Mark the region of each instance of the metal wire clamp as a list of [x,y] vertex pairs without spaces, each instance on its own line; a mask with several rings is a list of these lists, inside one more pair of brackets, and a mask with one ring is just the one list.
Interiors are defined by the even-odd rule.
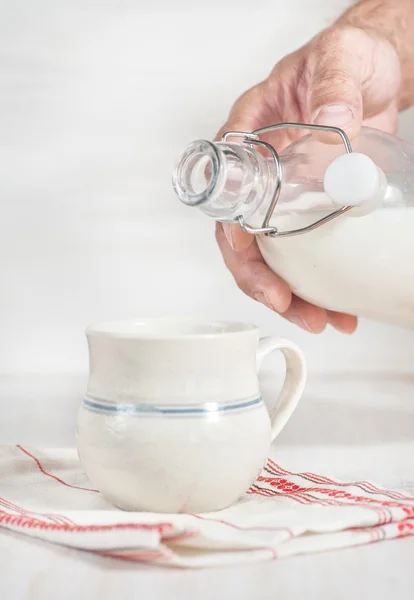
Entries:
[[341,138],[347,153],[352,153],[352,148],[348,136],[342,129],[331,126],[285,122],[264,127],[250,132],[228,131],[223,134],[221,141],[226,142],[229,137],[243,137],[242,142],[251,147],[255,145],[263,147],[269,152],[275,163],[277,181],[271,201],[267,210],[261,228],[256,228],[250,227],[245,221],[242,215],[237,216],[237,220],[243,230],[250,234],[255,235],[262,234],[272,237],[288,237],[307,233],[316,229],[328,222],[351,210],[352,206],[345,206],[331,213],[309,225],[301,228],[284,231],[280,231],[274,226],[269,226],[270,220],[276,207],[280,194],[283,177],[282,167],[278,153],[272,145],[259,139],[259,135],[281,129],[298,129],[327,131],[338,134]]

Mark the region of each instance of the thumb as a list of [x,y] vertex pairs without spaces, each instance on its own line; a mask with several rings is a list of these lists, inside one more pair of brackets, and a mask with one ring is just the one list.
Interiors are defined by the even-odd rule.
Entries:
[[[310,86],[308,92],[308,108],[312,122],[319,125],[332,126],[343,129],[351,137],[358,135],[362,124],[363,116],[363,94],[360,67],[360,62],[355,55],[356,49],[342,47],[340,52],[332,52],[332,43],[324,38],[321,43],[325,44],[321,52],[316,52],[317,56],[310,80]],[[339,137],[335,135],[332,141],[340,142]]]
[[[358,135],[360,131],[363,117],[362,100],[362,91],[357,80],[349,73],[344,72],[339,73],[337,68],[316,72],[310,95],[310,109],[311,119],[313,123],[318,125],[338,127],[343,130],[352,138]],[[335,141],[340,142],[339,136],[335,136]]]

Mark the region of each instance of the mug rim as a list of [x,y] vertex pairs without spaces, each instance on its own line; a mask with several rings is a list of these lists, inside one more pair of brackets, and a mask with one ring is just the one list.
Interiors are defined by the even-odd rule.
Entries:
[[[182,340],[209,339],[238,336],[244,334],[250,334],[258,331],[258,327],[247,322],[197,317],[170,317],[155,317],[101,321],[88,326],[85,331],[86,337],[102,337],[118,339],[129,339],[162,341],[163,340]],[[172,327],[181,325],[183,331],[174,331]],[[194,326],[194,331],[189,330],[190,326]],[[152,325],[152,332],[148,329]],[[205,331],[199,330],[204,327]]]

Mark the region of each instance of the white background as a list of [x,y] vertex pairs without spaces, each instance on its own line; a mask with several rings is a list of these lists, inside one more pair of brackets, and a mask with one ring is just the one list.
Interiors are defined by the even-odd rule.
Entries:
[[[298,341],[306,352],[311,373],[327,371],[411,371],[414,352],[414,334],[372,323],[361,323],[358,334],[348,338],[329,330],[320,337],[305,333],[241,294],[225,268],[215,244],[212,222],[196,212],[180,205],[171,191],[171,172],[176,158],[189,142],[200,137],[213,138],[238,94],[264,77],[277,60],[306,41],[350,3],[343,0],[213,0],[209,2],[117,0],[2,0],[0,7],[0,281],[0,372],[4,375],[82,373],[87,371],[87,354],[83,331],[86,325],[96,320],[165,314],[193,314],[240,319],[258,323],[264,333],[278,333]],[[414,117],[404,116],[403,135],[414,140]]]

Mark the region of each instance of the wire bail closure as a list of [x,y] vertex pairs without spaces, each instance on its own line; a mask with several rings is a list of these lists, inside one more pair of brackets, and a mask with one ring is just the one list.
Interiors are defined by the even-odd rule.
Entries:
[[242,229],[248,233],[254,235],[262,234],[272,237],[286,237],[298,235],[312,231],[343,214],[350,210],[353,206],[345,206],[331,213],[309,225],[301,228],[284,231],[279,231],[275,226],[269,226],[270,220],[276,207],[280,195],[283,176],[282,167],[278,153],[272,145],[259,139],[259,135],[265,133],[281,129],[300,129],[326,131],[338,134],[341,138],[347,153],[352,153],[352,148],[348,136],[342,129],[331,126],[285,122],[264,127],[251,132],[229,131],[224,133],[221,139],[222,142],[226,142],[229,137],[243,137],[242,142],[251,147],[254,145],[261,146],[269,152],[274,161],[276,169],[277,181],[272,199],[267,210],[261,228],[256,228],[250,227],[245,221],[243,215],[238,215],[237,220]]

